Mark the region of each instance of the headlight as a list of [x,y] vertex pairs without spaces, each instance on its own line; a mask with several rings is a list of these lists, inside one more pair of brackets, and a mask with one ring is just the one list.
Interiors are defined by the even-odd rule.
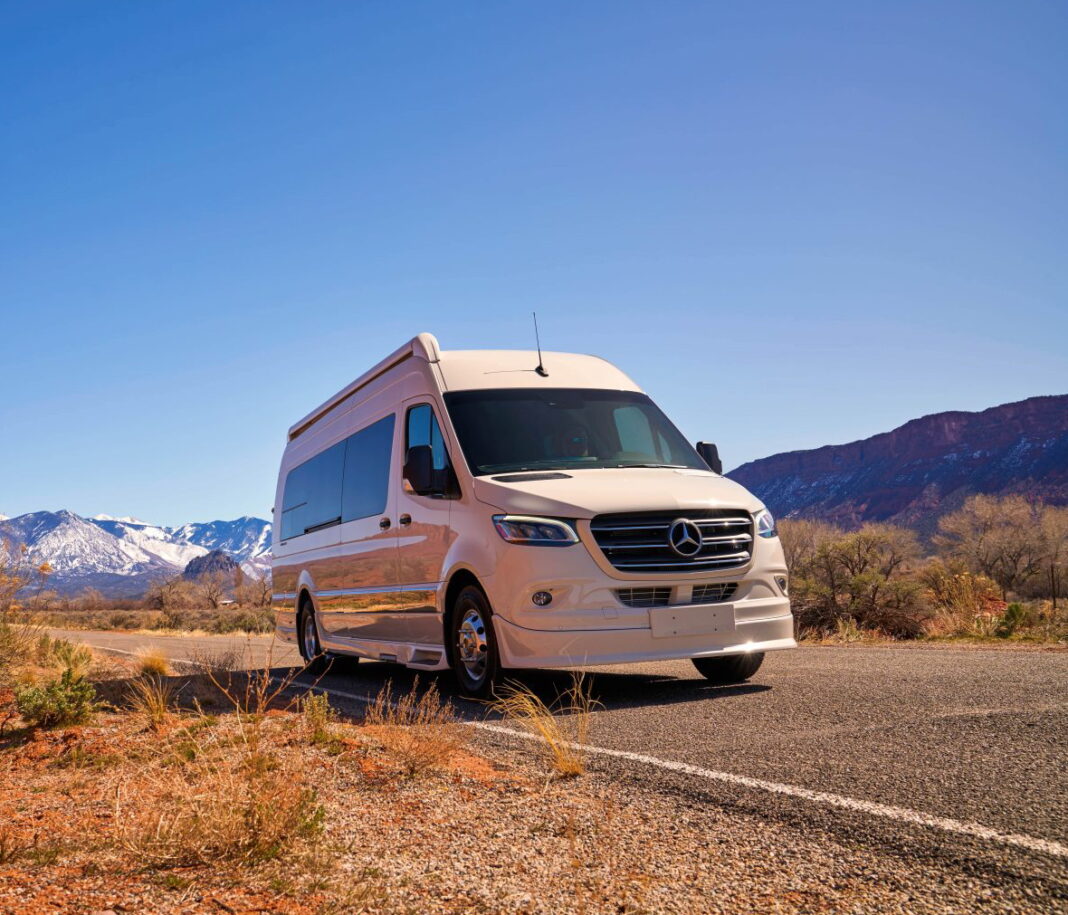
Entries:
[[756,525],[758,536],[765,538],[773,538],[777,536],[775,520],[772,514],[765,509],[758,513],[756,519]]
[[577,543],[579,539],[574,529],[567,523],[556,519],[510,515],[494,515],[493,520],[496,530],[504,540],[510,543],[545,546],[567,546]]

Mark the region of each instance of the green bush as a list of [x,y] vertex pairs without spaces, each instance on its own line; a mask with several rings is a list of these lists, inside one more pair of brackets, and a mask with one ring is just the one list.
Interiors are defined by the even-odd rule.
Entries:
[[1030,611],[1026,606],[1020,603],[1009,603],[995,629],[995,635],[1002,638],[1008,638],[1015,634],[1019,628],[1030,623]]
[[54,680],[42,687],[22,687],[15,691],[16,704],[20,714],[30,725],[44,727],[58,727],[84,723],[90,719],[96,707],[96,695],[93,686],[75,673],[71,668],[67,668],[58,680]]

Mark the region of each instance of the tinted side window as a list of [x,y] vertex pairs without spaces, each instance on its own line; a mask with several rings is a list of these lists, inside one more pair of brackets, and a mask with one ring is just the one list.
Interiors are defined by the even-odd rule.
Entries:
[[434,470],[443,470],[449,466],[449,458],[444,443],[440,428],[430,404],[420,404],[409,409],[407,417],[406,443],[405,450],[421,445],[429,445],[432,450]]
[[345,453],[345,441],[329,448],[290,471],[285,482],[281,528],[281,539],[286,540],[341,520],[341,495],[342,475]]
[[345,460],[343,497],[341,514],[343,522],[383,514],[387,503],[395,417],[390,415],[365,428],[347,439],[347,452]]

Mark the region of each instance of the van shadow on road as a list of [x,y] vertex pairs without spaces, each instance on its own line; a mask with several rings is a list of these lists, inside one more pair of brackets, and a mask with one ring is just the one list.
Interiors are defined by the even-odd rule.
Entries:
[[[699,676],[692,678],[667,677],[642,673],[586,672],[584,678],[589,694],[596,704],[594,711],[661,706],[758,694],[772,689],[767,684],[747,683],[730,686],[716,686]],[[488,703],[470,700],[461,695],[455,687],[451,672],[430,673],[417,671],[395,664],[339,658],[333,660],[318,680],[318,687],[374,697],[388,683],[395,694],[415,689],[423,690],[436,683],[442,696],[452,700],[458,714],[465,719],[478,720],[496,716]],[[550,707],[555,700],[573,685],[573,672],[569,670],[538,670],[509,671],[507,680],[528,688]],[[295,682],[296,686],[308,687],[314,680],[313,674],[305,673]]]

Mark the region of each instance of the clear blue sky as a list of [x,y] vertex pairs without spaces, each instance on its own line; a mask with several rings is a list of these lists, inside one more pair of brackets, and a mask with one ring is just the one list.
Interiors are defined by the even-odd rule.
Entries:
[[774,452],[858,439],[923,414],[1068,391],[1068,7],[1065,3],[391,3],[35,2],[0,3],[0,514],[45,509],[132,514],[164,524],[268,512],[287,425],[419,330],[435,332],[444,348],[529,347],[531,309],[538,309],[545,348],[599,353],[620,365],[651,393],[689,436],[716,439],[729,466]]

